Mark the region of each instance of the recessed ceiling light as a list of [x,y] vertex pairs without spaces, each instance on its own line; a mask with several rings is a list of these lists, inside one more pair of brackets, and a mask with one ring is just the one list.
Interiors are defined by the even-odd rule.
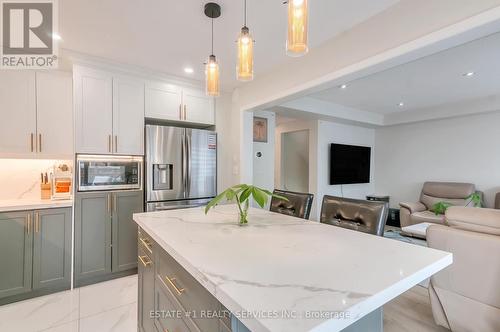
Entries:
[[397,105],[400,107],[404,107],[405,103],[404,105],[404,102],[401,102]]
[[53,39],[56,40],[61,40],[62,38],[59,34],[55,33],[53,33],[52,36]]
[[349,86],[346,84],[342,84],[340,87],[340,89],[345,89]]
[[185,73],[192,74],[194,72],[193,68],[189,67],[185,67],[184,70]]
[[463,76],[466,77],[471,77],[475,75],[475,72],[466,72],[468,73],[464,73]]

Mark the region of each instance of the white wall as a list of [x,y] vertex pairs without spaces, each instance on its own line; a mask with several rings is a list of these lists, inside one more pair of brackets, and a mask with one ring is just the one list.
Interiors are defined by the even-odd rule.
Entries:
[[[253,142],[253,184],[259,187],[272,191],[274,188],[275,178],[274,180],[275,142],[275,122],[276,118],[275,113],[266,111],[254,112],[255,117],[267,118],[268,122],[268,140],[266,143],[260,142]],[[262,157],[257,157],[258,152],[262,153]]]
[[[361,199],[365,199],[367,194],[372,194],[374,190],[374,164],[376,152],[375,149],[375,129],[323,121],[319,121],[318,128],[318,179],[317,198],[316,202],[318,211],[320,211],[321,201],[324,195],[330,195]],[[367,146],[372,148],[370,177],[371,181],[369,184],[335,185],[329,185],[330,156],[330,143],[335,143],[352,145]]]
[[494,204],[494,194],[500,190],[500,112],[491,113],[450,119],[379,128],[375,135],[376,154],[375,165],[375,188],[377,193],[391,195],[391,206],[396,207],[400,201],[417,201],[423,182],[428,181],[439,181],[468,182],[476,184],[478,189],[485,192],[486,205],[490,207]]

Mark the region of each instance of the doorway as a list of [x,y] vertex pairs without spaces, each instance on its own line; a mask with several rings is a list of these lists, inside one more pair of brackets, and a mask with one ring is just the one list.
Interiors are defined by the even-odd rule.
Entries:
[[298,192],[309,192],[309,130],[300,130],[298,131],[286,132],[281,134],[281,179],[280,183],[283,190]]

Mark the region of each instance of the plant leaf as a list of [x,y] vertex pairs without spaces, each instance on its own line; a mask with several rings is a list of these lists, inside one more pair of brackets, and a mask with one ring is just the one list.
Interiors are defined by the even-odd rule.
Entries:
[[252,194],[254,199],[261,208],[263,208],[267,202],[267,199],[268,197],[265,192],[260,189],[257,187],[252,187]]
[[271,196],[288,202],[289,201],[287,197],[286,199],[286,197],[274,194],[271,194]]
[[247,188],[245,189],[244,189],[239,198],[239,202],[242,203],[246,201],[248,199],[252,192],[252,188]]
[[232,189],[228,189],[218,195],[207,204],[205,208],[205,214],[207,214],[209,210],[215,206],[220,203],[220,201],[224,199],[226,196],[228,191]]

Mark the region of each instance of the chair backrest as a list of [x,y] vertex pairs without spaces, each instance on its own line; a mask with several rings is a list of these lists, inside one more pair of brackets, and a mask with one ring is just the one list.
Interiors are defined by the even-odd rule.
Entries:
[[271,200],[270,211],[305,219],[309,219],[310,214],[314,195],[307,193],[300,193],[294,192],[275,189],[273,193],[277,195],[282,196],[288,199],[288,201],[273,197]]
[[330,196],[324,196],[322,205],[320,222],[376,235],[383,236],[384,229],[388,214],[388,204],[384,202],[371,201]]
[[446,226],[442,225],[430,226],[427,230],[427,240],[429,247],[453,253],[453,264],[431,277],[431,304],[436,321],[447,322],[448,327],[453,331],[482,331],[487,332],[500,331],[500,293],[499,289],[500,271],[500,211],[493,209],[451,207],[446,211],[445,220]]
[[444,201],[456,206],[465,206],[467,203],[467,197],[475,192],[475,185],[470,183],[435,182],[425,182],[422,189],[420,200],[429,210],[433,211],[433,205],[440,201]]

